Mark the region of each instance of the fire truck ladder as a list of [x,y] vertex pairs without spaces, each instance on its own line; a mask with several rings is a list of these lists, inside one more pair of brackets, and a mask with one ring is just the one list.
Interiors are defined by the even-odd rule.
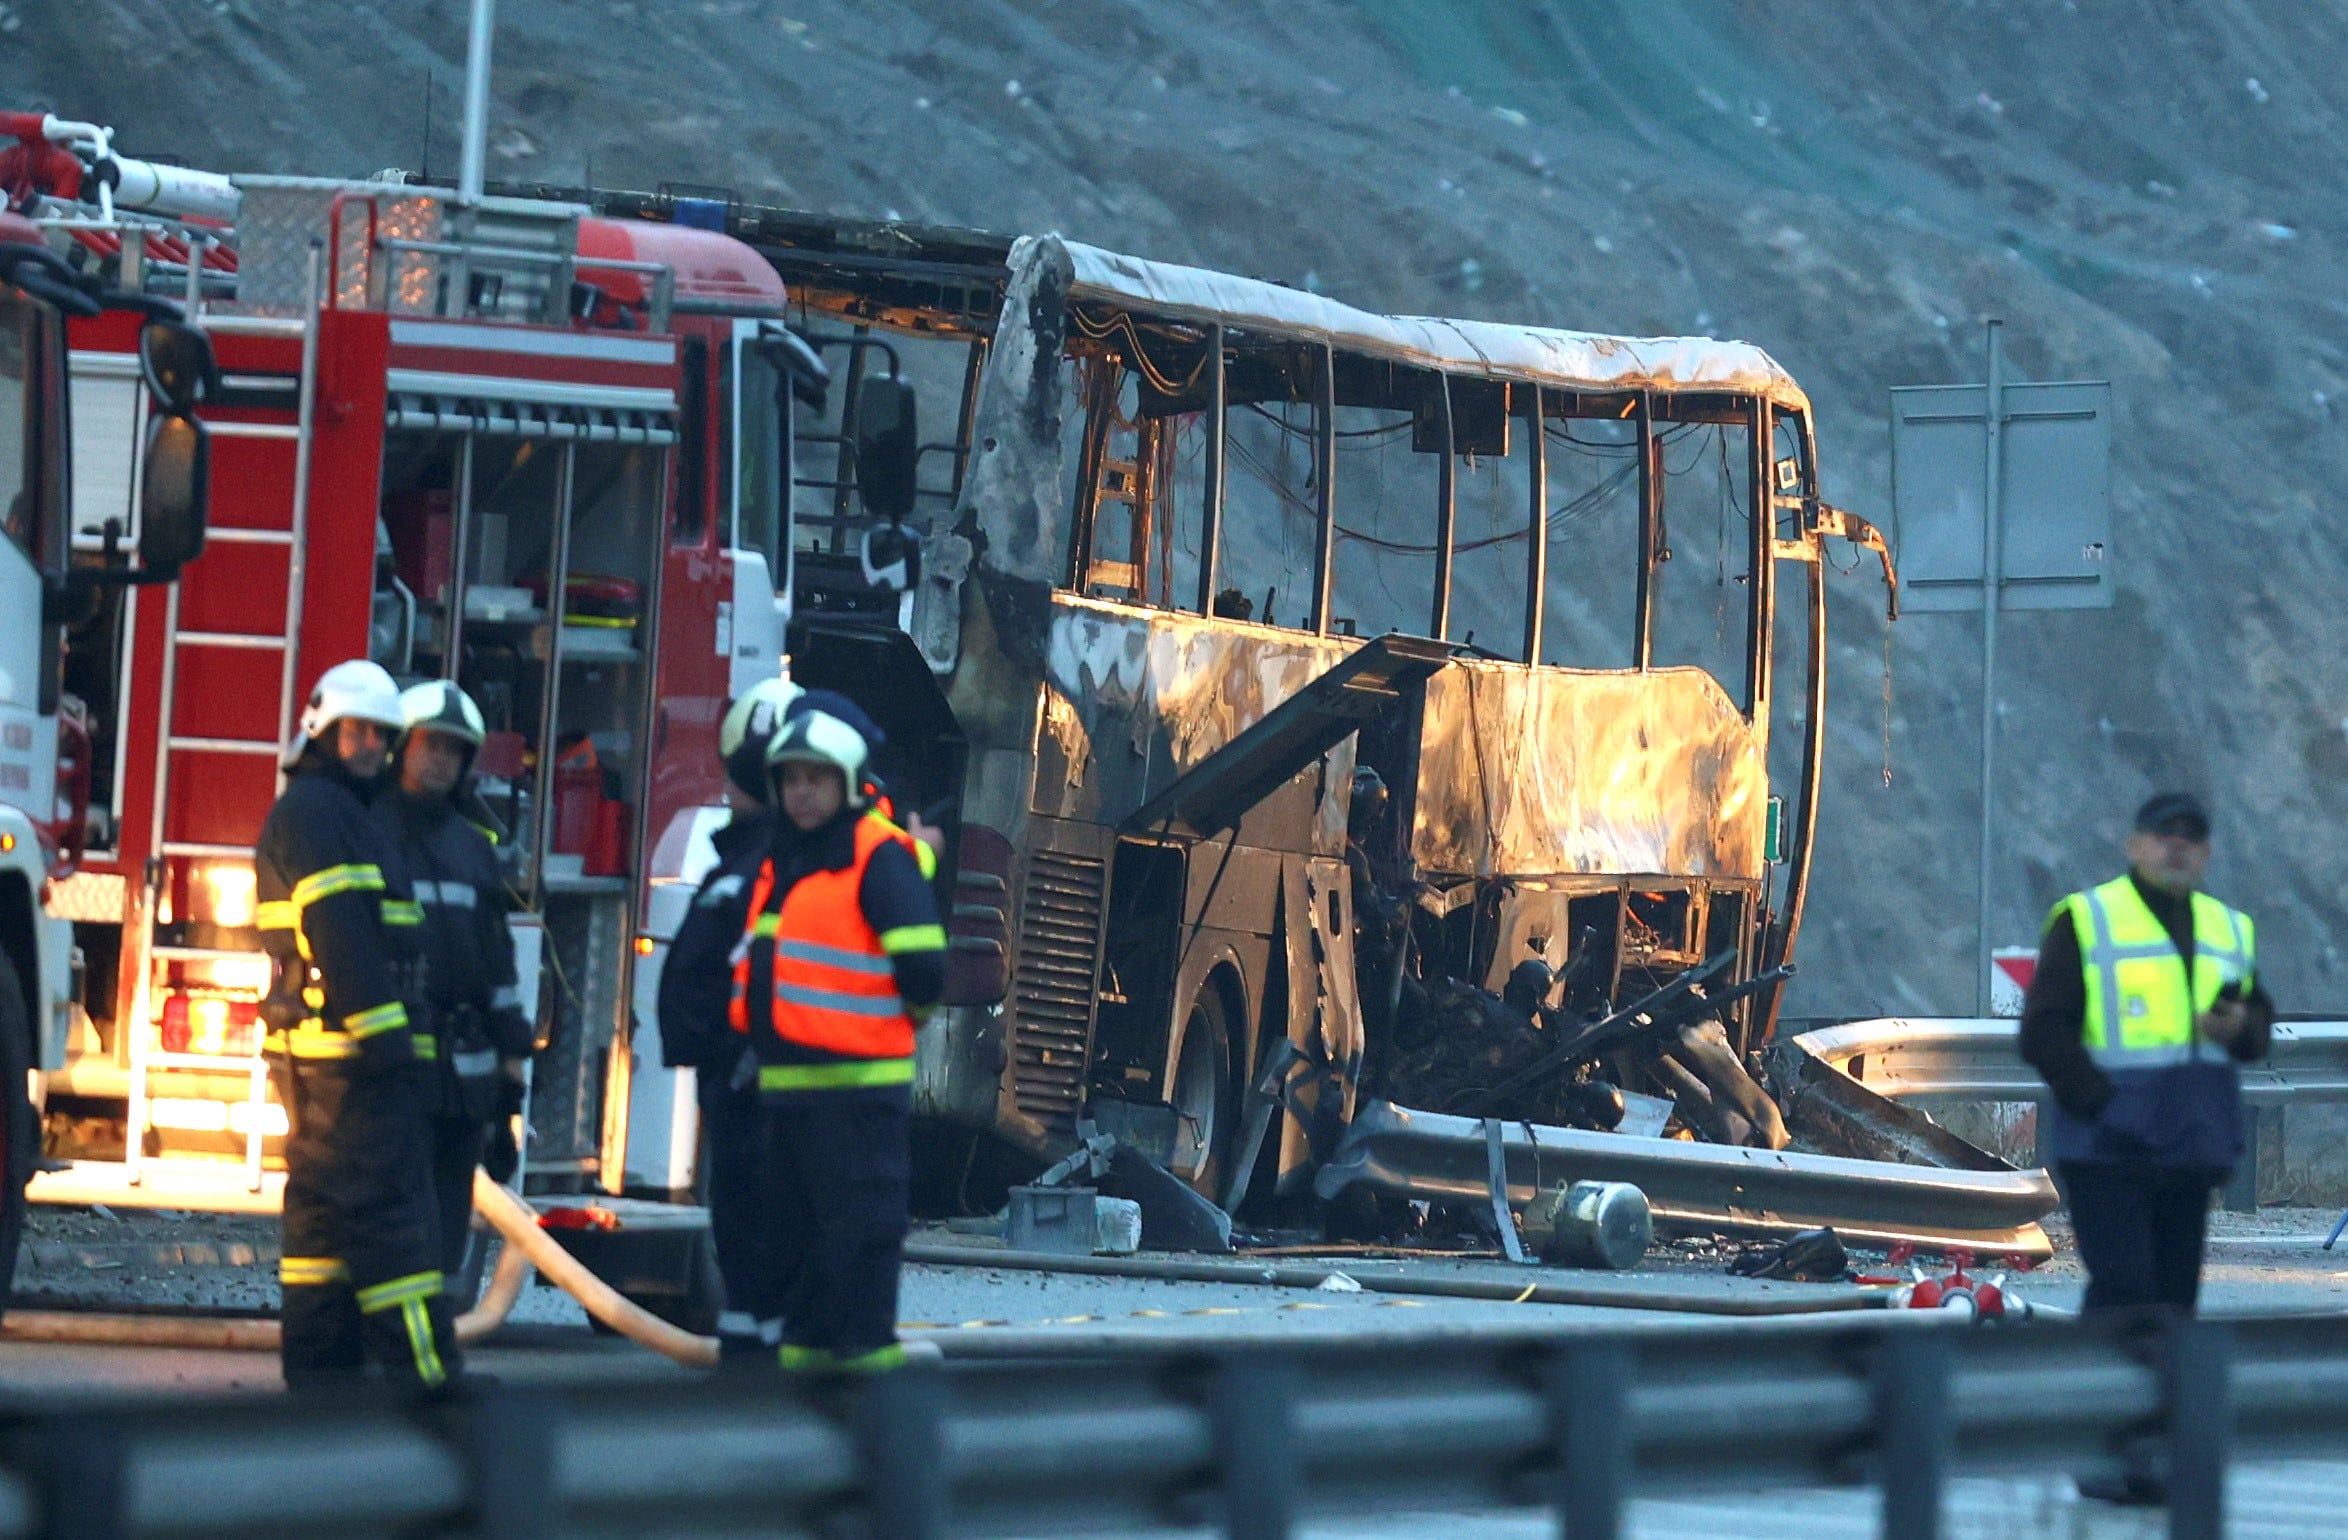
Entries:
[[[319,332],[315,299],[299,322],[302,345],[296,424],[210,423],[215,435],[294,440],[295,467],[288,525],[213,527],[208,541],[284,548],[288,561],[282,629],[278,633],[182,630],[180,583],[168,586],[150,847],[157,855],[148,865],[146,911],[150,937],[168,861],[173,858],[253,859],[253,847],[168,839],[167,824],[174,755],[185,753],[267,755],[274,765],[291,738],[296,718],[296,674],[305,577],[305,539],[316,390]],[[148,1077],[156,1070],[244,1076],[247,1080],[244,1173],[247,1191],[261,1191],[268,1076],[258,1045],[248,1055],[163,1051],[153,1025],[154,962],[247,960],[255,955],[245,950],[179,945],[152,945],[140,970],[130,1055],[125,1156],[126,1178],[133,1186],[141,1182],[146,1132],[155,1125]],[[173,721],[179,653],[196,648],[278,653],[281,660],[278,732],[271,740],[180,734]],[[319,293],[320,256],[314,245],[310,253],[309,290]],[[285,773],[279,768],[275,778],[281,791]]]

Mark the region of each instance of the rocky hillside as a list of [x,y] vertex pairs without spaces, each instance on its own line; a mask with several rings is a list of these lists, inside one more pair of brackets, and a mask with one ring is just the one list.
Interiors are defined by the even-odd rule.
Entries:
[[[1636,332],[1708,332],[1762,343],[1805,381],[1819,406],[1829,495],[1859,512],[1888,516],[1887,386],[1978,378],[1981,318],[2002,315],[2019,375],[2116,382],[2115,609],[2019,617],[2004,627],[1998,936],[2023,942],[2055,895],[2108,872],[2127,809],[2156,785],[2205,790],[2221,820],[2214,884],[2259,914],[2272,982],[2288,1010],[2348,1006],[2348,963],[2335,936],[2348,857],[2348,537],[2324,521],[2347,452],[2339,146],[2348,139],[2348,5],[2338,0],[1775,0],[935,0],[505,0],[499,37],[492,175],[614,183],[711,182],[806,206],[1070,234],[1144,253],[1301,281],[1363,305]],[[364,173],[392,165],[453,171],[466,6],[457,0],[0,0],[0,100],[116,122],[129,149],[165,149],[223,169]],[[1831,773],[1797,1013],[1969,1009],[1979,633],[1969,616],[1917,616],[1894,635],[1887,787],[1880,591],[1864,577],[1836,583]]]

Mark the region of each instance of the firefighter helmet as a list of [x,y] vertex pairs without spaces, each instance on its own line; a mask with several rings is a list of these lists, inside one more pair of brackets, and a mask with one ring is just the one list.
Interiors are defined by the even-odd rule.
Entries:
[[400,694],[404,730],[438,732],[457,738],[477,749],[486,737],[485,721],[475,702],[454,681],[432,680],[412,687]]
[[767,748],[766,761],[771,773],[790,763],[815,763],[837,768],[843,776],[846,805],[858,808],[866,806],[867,794],[864,772],[869,751],[865,737],[846,722],[821,710],[804,710],[790,716]]
[[399,691],[389,672],[372,661],[357,658],[327,668],[315,684],[300,715],[296,740],[288,746],[287,765],[291,765],[306,745],[330,732],[335,721],[347,718],[377,723],[390,735],[401,731],[405,725]]
[[730,782],[745,794],[763,803],[769,799],[770,789],[766,772],[766,752],[792,703],[805,693],[788,679],[779,675],[760,681],[732,702],[720,724],[719,751]]

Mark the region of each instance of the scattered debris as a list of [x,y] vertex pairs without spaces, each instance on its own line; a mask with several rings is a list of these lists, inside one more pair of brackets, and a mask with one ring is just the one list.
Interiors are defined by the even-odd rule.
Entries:
[[1843,1280],[1849,1272],[1849,1256],[1834,1228],[1826,1227],[1802,1232],[1783,1242],[1745,1249],[1732,1259],[1727,1270],[1732,1275],[1760,1279],[1806,1282],[1827,1282]]

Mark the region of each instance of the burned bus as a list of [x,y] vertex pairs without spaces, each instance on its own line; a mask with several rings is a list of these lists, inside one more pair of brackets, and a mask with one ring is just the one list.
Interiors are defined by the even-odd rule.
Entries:
[[[742,544],[776,573],[794,677],[856,694],[890,734],[879,761],[896,803],[947,829],[950,1001],[922,1036],[915,1105],[929,1128],[990,1135],[1037,1157],[1065,1149],[1084,1119],[1115,1129],[1221,1203],[1295,1186],[1363,1100],[1588,1124],[1593,1079],[1669,1098],[1655,1104],[1715,1141],[1780,1144],[1785,1134],[1743,1068],[1767,1037],[1799,926],[1815,826],[1823,692],[1823,540],[1875,533],[1819,499],[1812,414],[1799,385],[1755,347],[1371,314],[1303,290],[1041,238],[840,220],[725,202],[722,223],[782,276],[792,330],[826,362],[833,386],[821,411],[783,410],[774,360],[743,348],[715,402],[740,451],[714,468]],[[1638,1038],[1642,1001],[1675,985],[1702,1010],[1673,1044]],[[586,194],[605,216],[666,218],[666,195]],[[1557,1076],[1542,1066],[1584,1039],[1608,1050]],[[1806,569],[1781,625],[1778,569]]]
[[[1743,1065],[1769,1035],[1808,886],[1822,738],[1825,537],[1881,541],[1820,498],[1812,411],[1798,383],[1757,347],[1371,314],[1293,287],[1120,255],[1065,240],[740,216],[732,227],[783,274],[796,325],[847,387],[800,429],[787,497],[771,495],[773,569],[789,575],[791,670],[804,684],[845,686],[873,705],[893,740],[883,762],[900,804],[941,815],[952,838],[955,1001],[923,1034],[916,1106],[935,1122],[987,1131],[1039,1155],[1066,1148],[1082,1118],[1115,1128],[1223,1205],[1300,1180],[1319,1140],[1369,1095],[1550,1118],[1573,1087],[1512,1071],[1661,988],[1720,1003],[1701,1013],[1713,1056]],[[1703,1123],[1688,1059],[1628,1036],[1592,1070]],[[850,450],[880,413],[917,438],[914,486],[860,489]],[[1268,1064],[1283,1113],[1267,1139],[1249,1096]],[[1701,1131],[1741,1143],[1784,1140],[1732,1115]],[[1526,1028],[1516,1045],[1488,1032],[1494,1014]],[[1778,573],[1802,568],[1781,625]]]

